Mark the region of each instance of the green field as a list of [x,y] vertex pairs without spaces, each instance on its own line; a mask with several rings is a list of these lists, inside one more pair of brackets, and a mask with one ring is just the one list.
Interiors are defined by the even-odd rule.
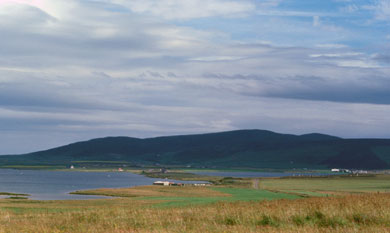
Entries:
[[390,192],[390,177],[387,175],[373,175],[371,176],[351,176],[353,177],[345,176],[332,176],[325,178],[294,178],[262,179],[260,182],[260,187],[264,189],[272,190],[293,191],[300,191],[298,192],[307,191],[319,193],[354,193],[377,192]]
[[218,197],[219,196],[211,197],[158,197],[143,197],[139,200],[150,200],[165,201],[154,205],[155,206],[163,207],[172,206],[183,206],[203,204],[208,204],[218,202],[252,201],[268,200],[283,199],[296,199],[301,197],[296,195],[291,194],[271,192],[266,190],[261,190],[238,188],[212,188],[210,189],[229,195]]

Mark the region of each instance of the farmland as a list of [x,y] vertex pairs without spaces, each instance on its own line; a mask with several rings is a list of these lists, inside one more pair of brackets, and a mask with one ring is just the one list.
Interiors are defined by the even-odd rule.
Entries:
[[209,187],[195,187],[191,186],[181,187],[147,186],[119,189],[103,189],[83,191],[78,193],[107,195],[119,198],[92,200],[46,201],[0,199],[0,232],[222,232],[357,232],[387,232],[390,225],[390,195],[387,191],[390,176],[382,176],[356,177],[261,179],[259,183],[260,189],[252,189],[249,182],[245,187],[241,181],[238,185],[217,185]]
[[289,192],[310,191],[318,193],[344,194],[355,193],[385,192],[390,193],[390,179],[388,175],[370,175],[368,176],[351,176],[353,177],[345,176],[341,176],[319,177],[303,178],[305,177],[295,178],[267,179],[262,179],[260,183],[260,187],[264,189],[273,190],[281,190]]

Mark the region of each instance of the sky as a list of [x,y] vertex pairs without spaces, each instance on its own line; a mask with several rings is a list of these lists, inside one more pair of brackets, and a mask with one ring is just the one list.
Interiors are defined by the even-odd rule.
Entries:
[[0,154],[23,153],[46,149],[78,141],[107,136],[149,137],[214,132],[242,129],[265,129],[283,133],[302,134],[316,132],[351,138],[390,138],[390,0],[4,0],[0,0]]

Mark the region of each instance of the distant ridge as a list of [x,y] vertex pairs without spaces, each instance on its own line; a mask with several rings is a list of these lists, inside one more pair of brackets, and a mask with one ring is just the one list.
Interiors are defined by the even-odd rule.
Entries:
[[226,168],[330,168],[375,169],[385,169],[390,167],[390,139],[343,139],[338,137],[316,133],[300,135],[282,134],[264,130],[237,130],[225,132],[190,135],[168,136],[142,139],[127,137],[110,137],[93,139],[88,141],[79,142],[43,151],[26,154],[0,157],[0,164],[72,164],[78,161],[124,161],[136,165],[150,165],[207,167]]

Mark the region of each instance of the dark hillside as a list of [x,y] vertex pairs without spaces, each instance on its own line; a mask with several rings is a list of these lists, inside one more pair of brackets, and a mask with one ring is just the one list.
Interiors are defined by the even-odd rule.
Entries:
[[0,157],[0,164],[69,164],[75,161],[126,161],[130,163],[141,165],[153,165],[158,164],[167,165],[219,167],[224,168],[232,167],[265,168],[332,168],[330,167],[365,169],[380,169],[389,168],[390,156],[390,140],[362,139],[346,139],[320,134],[307,134],[299,136],[288,134],[283,134],[262,130],[240,130],[226,132],[205,134],[161,137],[142,139],[126,137],[109,137],[80,142],[44,151],[21,155]]

